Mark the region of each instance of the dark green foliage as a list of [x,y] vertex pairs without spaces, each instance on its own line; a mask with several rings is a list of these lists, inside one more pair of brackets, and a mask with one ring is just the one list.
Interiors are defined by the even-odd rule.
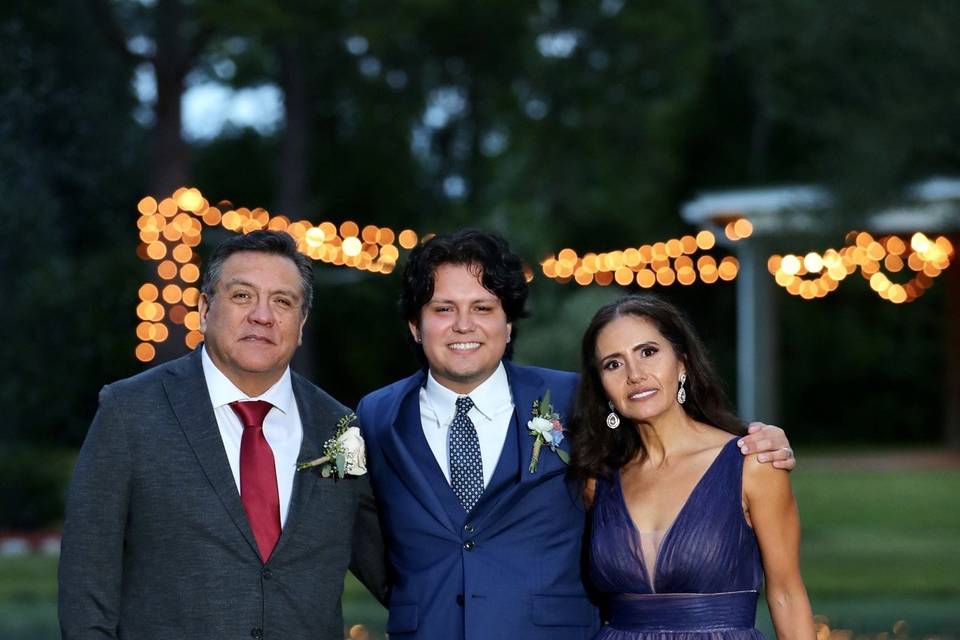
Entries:
[[[280,164],[286,135],[303,140],[306,151],[297,165],[306,191],[285,215],[413,229],[422,234],[470,225],[500,231],[538,274],[530,292],[533,316],[520,325],[516,360],[574,370],[580,332],[596,308],[625,290],[558,284],[539,275],[538,261],[568,245],[582,252],[622,249],[686,233],[678,213],[680,204],[702,189],[789,182],[824,182],[841,197],[828,222],[842,232],[918,177],[960,174],[960,119],[956,119],[960,4],[946,0],[913,4],[884,0],[827,4],[796,0],[687,0],[660,4],[592,0],[521,2],[239,0],[232,3],[57,0],[37,3],[19,1],[0,9],[0,289],[6,309],[0,317],[3,437],[40,446],[78,446],[93,415],[99,386],[142,369],[133,359],[136,290],[148,271],[136,257],[135,205],[152,179],[149,128],[134,121],[133,73],[136,64],[109,36],[153,35],[158,10],[183,9],[177,42],[199,38],[188,69],[190,82],[213,80],[238,88],[283,83],[285,52],[303,66],[304,122],[269,134],[231,128],[212,140],[191,141],[190,179],[210,200],[275,210],[287,184]],[[780,292],[782,423],[796,441],[934,441],[942,421],[943,287],[910,305],[895,308],[853,280],[825,300],[805,303]],[[314,380],[347,404],[416,368],[397,309],[398,275],[379,276],[317,264],[317,294],[300,363]],[[735,397],[734,284],[669,288],[668,296],[689,312]],[[799,253],[838,244],[827,240],[786,238],[783,250]],[[201,255],[226,235],[224,230],[206,230]]]
[[37,529],[57,524],[62,521],[66,486],[71,475],[76,456],[76,449],[52,448],[48,446],[13,445],[0,450],[0,485],[5,488],[0,494],[0,524],[4,529],[25,530]]
[[821,443],[936,443],[942,436],[944,401],[943,377],[945,365],[942,282],[917,301],[903,307],[881,302],[858,274],[843,284],[844,293],[811,304],[784,294],[781,300],[781,394],[783,415],[800,442]]
[[7,374],[0,388],[0,404],[4,405],[3,437],[42,443],[80,443],[95,409],[97,391],[104,382],[135,370],[127,355],[132,350],[137,262],[131,251],[136,242],[132,208],[138,198],[136,158],[140,137],[130,116],[129,66],[99,45],[92,16],[80,0],[65,0],[54,3],[26,3],[17,10],[0,13],[3,53],[0,57],[0,216],[4,231],[0,238],[0,284],[6,312],[0,316],[0,365]]

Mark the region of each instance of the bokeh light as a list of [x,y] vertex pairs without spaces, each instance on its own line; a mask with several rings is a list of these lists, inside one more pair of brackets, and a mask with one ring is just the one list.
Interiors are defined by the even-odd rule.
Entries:
[[[202,340],[198,312],[200,268],[197,250],[204,227],[218,227],[244,233],[263,228],[286,232],[297,241],[298,250],[316,261],[387,275],[394,271],[402,250],[409,250],[433,235],[420,236],[411,229],[397,230],[348,220],[339,225],[327,220],[315,226],[307,220],[292,221],[284,215],[272,215],[262,208],[235,207],[225,200],[212,207],[198,189],[183,187],[160,201],[148,195],[137,202],[138,257],[155,262],[156,281],[138,287],[136,359],[148,363],[157,356],[153,344],[169,339],[170,323],[186,327],[185,345],[194,349]],[[952,261],[956,251],[946,236],[931,237],[921,232],[875,238],[867,231],[850,231],[843,248],[803,254],[771,255],[766,260],[767,271],[788,293],[808,299],[821,298],[838,289],[839,283],[858,269],[879,297],[896,304],[910,302],[923,294]],[[708,252],[716,248],[716,236],[710,230],[612,251],[579,253],[569,246],[539,262],[541,274],[560,283],[649,288],[730,282],[737,278],[741,265],[733,255],[716,258]],[[734,218],[725,223],[724,234],[734,243],[750,237],[755,229],[747,218]],[[523,272],[527,283],[534,279],[535,271],[526,265]],[[909,279],[895,283],[889,276],[903,272]]]

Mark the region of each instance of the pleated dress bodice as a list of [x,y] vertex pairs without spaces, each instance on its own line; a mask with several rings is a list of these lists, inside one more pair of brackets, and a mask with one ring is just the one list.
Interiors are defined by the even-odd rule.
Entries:
[[727,442],[692,490],[671,525],[662,532],[638,532],[628,511],[618,473],[609,479],[598,478],[590,522],[590,575],[594,587],[603,594],[602,611],[607,624],[597,637],[606,640],[633,640],[643,638],[762,638],[753,627],[757,596],[763,576],[759,550],[754,532],[745,520],[741,503],[743,459],[733,439]]

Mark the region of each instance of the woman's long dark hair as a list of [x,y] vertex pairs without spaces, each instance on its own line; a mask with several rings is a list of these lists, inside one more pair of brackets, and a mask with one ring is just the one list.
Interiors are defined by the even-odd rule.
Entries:
[[676,354],[685,364],[687,378],[685,383],[686,401],[681,407],[693,419],[722,429],[736,435],[743,435],[745,431],[741,422],[731,409],[720,381],[701,341],[684,315],[677,307],[652,294],[628,295],[603,307],[595,314],[583,337],[581,351],[581,374],[571,418],[572,470],[583,478],[602,476],[608,477],[645,451],[638,430],[628,421],[616,430],[608,429],[605,420],[610,411],[607,397],[602,386],[596,352],[598,334],[615,319],[626,316],[642,317],[652,321],[659,331],[671,344]]

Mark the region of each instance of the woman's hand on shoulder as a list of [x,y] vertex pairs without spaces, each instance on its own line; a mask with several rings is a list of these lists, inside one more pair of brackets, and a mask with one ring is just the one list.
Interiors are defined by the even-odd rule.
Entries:
[[796,459],[785,432],[779,427],[758,422],[751,422],[748,427],[748,435],[742,437],[738,443],[741,451],[744,455],[757,454],[756,458],[761,462],[770,462],[775,467],[782,469],[791,470],[796,466]]

